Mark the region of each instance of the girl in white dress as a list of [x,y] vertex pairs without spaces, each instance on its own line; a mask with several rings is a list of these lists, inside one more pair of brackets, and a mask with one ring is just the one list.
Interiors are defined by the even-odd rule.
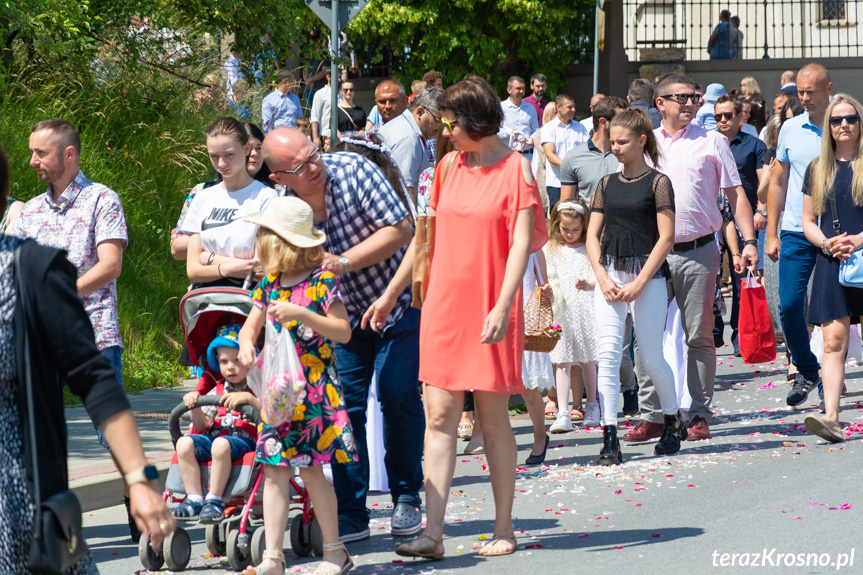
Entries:
[[[585,428],[599,426],[600,415],[596,392],[596,369],[597,353],[593,298],[595,277],[584,245],[589,218],[589,210],[583,200],[577,198],[559,202],[551,211],[550,242],[543,248],[547,261],[549,281],[553,289],[555,322],[562,326],[562,338],[550,354],[555,367],[555,376],[559,410],[557,417],[549,430],[552,434],[573,430],[572,419],[583,419]],[[579,408],[584,387],[587,392],[587,401],[583,414]],[[573,411],[569,411],[568,405],[571,386],[573,390]]]
[[[534,440],[531,452],[524,463],[529,466],[536,466],[544,463],[549,439],[545,429],[544,403],[540,392],[546,391],[555,386],[554,372],[549,353],[525,351],[523,355],[522,373],[525,391],[522,395],[533,426]],[[542,288],[544,294],[551,295],[551,287],[546,280],[547,274],[544,252],[540,251],[530,255],[522,286],[524,303],[525,307],[532,292],[538,287]]]

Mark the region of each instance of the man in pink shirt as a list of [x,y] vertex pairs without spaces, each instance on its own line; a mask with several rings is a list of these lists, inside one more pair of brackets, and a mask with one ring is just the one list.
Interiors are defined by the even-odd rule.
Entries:
[[[667,259],[671,274],[669,287],[680,309],[688,349],[687,384],[693,402],[690,408],[688,439],[697,440],[710,438],[708,422],[712,414],[711,404],[714,386],[716,353],[712,333],[714,318],[712,310],[719,264],[719,255],[713,235],[721,230],[722,218],[717,205],[718,193],[723,190],[735,212],[735,220],[745,240],[741,258],[736,271],[742,274],[744,267],[754,270],[758,260],[752,209],[741,185],[735,161],[726,137],[691,124],[700,99],[690,78],[673,73],[660,80],[656,87],[656,104],[663,117],[660,127],[654,130],[661,156],[658,169],[669,177],[673,185],[675,198],[675,244]],[[634,429],[623,438],[627,441],[638,442],[661,436],[663,416],[653,384],[636,358],[641,418]]]

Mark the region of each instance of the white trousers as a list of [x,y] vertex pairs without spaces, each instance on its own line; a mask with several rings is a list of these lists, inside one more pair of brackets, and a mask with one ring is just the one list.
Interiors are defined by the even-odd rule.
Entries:
[[[643,366],[654,384],[664,414],[674,414],[679,411],[672,370],[663,357],[663,334],[666,322],[667,300],[666,281],[662,278],[649,280],[639,298],[632,302],[608,302],[598,285],[595,290],[595,319],[597,328],[598,360],[597,386],[602,410],[601,425],[616,425],[620,390],[620,367],[627,313],[631,313],[639,352]],[[609,268],[606,273],[619,287],[634,280],[636,274],[628,274]]]

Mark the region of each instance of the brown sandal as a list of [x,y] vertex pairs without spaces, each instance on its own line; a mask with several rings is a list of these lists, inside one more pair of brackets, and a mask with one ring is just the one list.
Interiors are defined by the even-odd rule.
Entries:
[[[395,552],[398,556],[426,559],[435,561],[444,559],[444,554],[436,552],[438,546],[442,544],[442,539],[437,540],[424,533],[411,542],[400,545]],[[431,551],[418,551],[410,548],[408,545],[423,538],[433,541],[434,545]]]
[[[514,534],[508,534],[494,533],[492,540],[487,542],[479,552],[479,555],[486,557],[499,556],[513,554],[517,549],[517,541]],[[513,549],[504,552],[494,553],[482,553],[483,549],[492,546],[500,540],[510,540],[513,544]]]

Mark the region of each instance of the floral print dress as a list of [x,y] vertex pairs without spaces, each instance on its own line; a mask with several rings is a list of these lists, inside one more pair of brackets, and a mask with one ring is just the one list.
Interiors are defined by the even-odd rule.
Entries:
[[[292,321],[283,325],[267,313],[267,320],[272,322],[277,331],[287,327],[294,339],[297,353],[307,381],[306,386],[297,399],[293,420],[282,424],[276,430],[264,423],[260,423],[255,459],[269,465],[298,467],[358,461],[350,421],[345,407],[343,393],[333,365],[333,351],[331,342],[300,322]],[[251,294],[254,304],[264,309],[276,301],[287,301],[304,307],[320,315],[325,315],[334,301],[342,301],[338,283],[333,273],[317,268],[307,279],[292,287],[281,287],[279,274],[271,274],[264,278]]]

